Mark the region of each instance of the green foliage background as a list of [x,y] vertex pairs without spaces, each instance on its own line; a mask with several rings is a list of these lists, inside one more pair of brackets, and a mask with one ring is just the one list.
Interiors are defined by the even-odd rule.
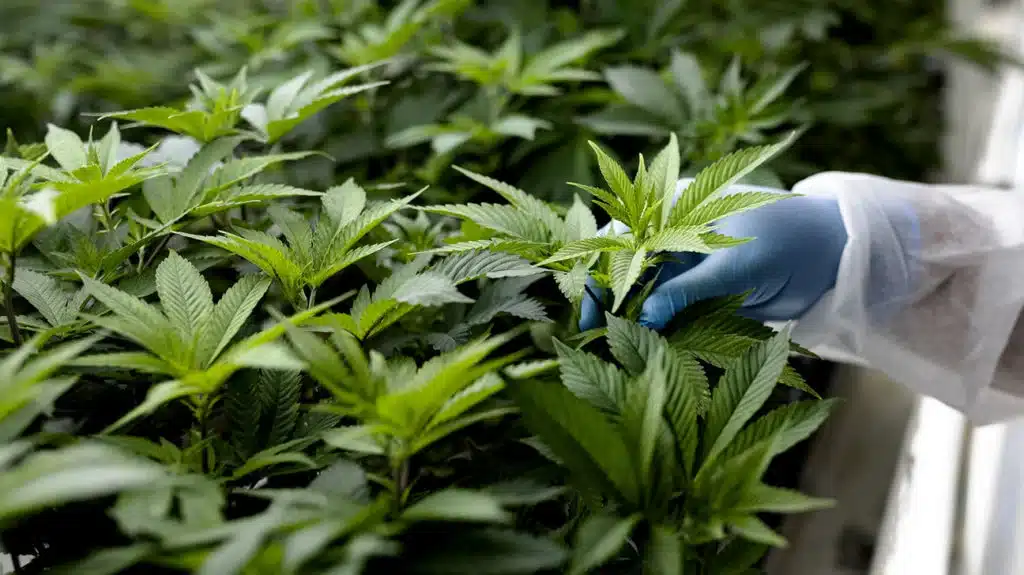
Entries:
[[[448,573],[635,573],[723,575],[753,573],[767,549],[785,543],[771,528],[780,514],[817,510],[829,503],[764,481],[772,459],[810,436],[832,408],[786,359],[806,353],[780,333],[736,316],[743,294],[696,304],[660,335],[633,323],[653,269],[673,253],[725,250],[743,240],[715,234],[716,219],[780,199],[763,193],[720,198],[737,181],[785,185],[818,170],[844,169],[923,179],[938,165],[940,57],[952,54],[992,67],[999,57],[988,45],[948,32],[936,2],[840,0],[53,0],[8,0],[0,5],[0,124],[9,134],[0,165],[0,252],[4,269],[0,364],[0,541],[7,552],[32,558],[21,572],[261,574]],[[579,334],[576,317],[588,275],[613,292],[605,328]],[[593,237],[609,215],[629,226],[621,236]],[[696,175],[674,207],[669,200],[681,175]]]

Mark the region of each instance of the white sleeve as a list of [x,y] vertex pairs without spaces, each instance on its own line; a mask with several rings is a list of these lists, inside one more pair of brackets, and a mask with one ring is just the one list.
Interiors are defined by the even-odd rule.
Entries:
[[[849,239],[843,253],[836,286],[797,322],[793,338],[827,359],[868,365],[922,394],[932,396],[957,409],[979,424],[1024,415],[1024,326],[1018,321],[1024,302],[1024,197],[1012,192],[968,186],[948,186],[903,182],[862,174],[826,172],[801,181],[792,191],[808,195],[832,196],[838,199]],[[909,208],[917,217],[907,217]]]

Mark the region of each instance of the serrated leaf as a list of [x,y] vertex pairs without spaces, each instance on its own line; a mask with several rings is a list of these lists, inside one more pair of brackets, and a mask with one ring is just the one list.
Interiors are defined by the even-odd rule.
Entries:
[[448,303],[468,303],[474,301],[459,292],[455,284],[450,278],[433,271],[428,271],[416,276],[416,281],[404,283],[393,295],[394,300],[415,305],[432,306],[442,305]]
[[612,288],[614,295],[614,300],[611,312],[617,311],[633,286],[639,279],[646,266],[647,248],[640,248],[634,252],[629,250],[612,252],[611,257],[611,272]]
[[695,178],[685,189],[676,202],[671,211],[668,220],[670,226],[684,224],[688,215],[704,203],[748,174],[770,160],[790,146],[796,138],[796,132],[778,143],[770,145],[743,149],[726,156],[700,171]]
[[754,345],[738,360],[728,368],[714,391],[708,414],[704,445],[705,461],[713,459],[728,447],[739,431],[767,399],[779,378],[788,358],[789,346],[789,330],[788,327],[769,340]]
[[463,205],[445,204],[421,208],[425,211],[469,220],[482,227],[523,241],[545,243],[549,242],[549,233],[541,221],[526,214],[510,205],[494,204],[467,204]]
[[634,515],[624,518],[603,514],[598,514],[586,518],[578,529],[575,540],[573,556],[568,575],[582,575],[605,564],[616,556],[623,547],[640,519],[640,515]]
[[612,414],[618,413],[625,402],[628,377],[617,366],[606,362],[592,354],[569,347],[555,339],[554,346],[559,358],[560,371],[562,383],[577,396],[599,409]]
[[592,212],[580,198],[578,194],[574,194],[573,199],[573,203],[567,212],[565,218],[566,240],[571,241],[584,239],[593,237],[597,235],[598,229],[596,220]]
[[[632,195],[633,184],[630,178],[618,163],[594,142],[590,142],[590,146],[594,152],[597,159],[601,174],[615,196],[619,198],[624,198]],[[606,199],[602,196],[598,195],[599,198]]]
[[839,399],[794,402],[771,411],[747,426],[739,433],[722,454],[726,458],[732,457],[775,435],[772,456],[782,453],[807,438],[822,425]]
[[628,238],[617,236],[597,236],[565,243],[555,254],[537,264],[541,266],[547,266],[559,262],[571,259],[586,257],[599,253],[612,251],[627,250],[632,246]]
[[180,350],[181,340],[173,335],[177,333],[173,325],[159,310],[143,301],[117,289],[97,281],[80,273],[79,275],[90,294],[114,313],[120,321],[116,325],[108,324],[122,334],[157,354],[173,354]]
[[301,373],[296,371],[260,370],[252,391],[259,403],[266,430],[266,445],[271,448],[290,440],[298,420],[302,386]]
[[172,250],[156,269],[156,286],[164,313],[180,334],[184,341],[193,342],[199,335],[200,329],[214,309],[212,294],[208,284],[196,267]]
[[587,265],[583,262],[577,262],[569,272],[555,272],[554,275],[558,288],[566,298],[575,306],[583,299],[585,292],[589,269]]
[[329,188],[321,199],[324,211],[335,225],[340,227],[351,223],[362,213],[366,206],[366,192],[351,178],[341,185]]
[[675,253],[679,252],[700,253],[709,254],[714,250],[706,244],[702,236],[705,231],[701,228],[672,227],[662,230],[653,235],[644,243],[644,247],[651,252],[657,252],[662,251]]
[[52,124],[47,124],[47,133],[44,140],[50,154],[65,171],[72,172],[89,164],[85,146],[82,140],[78,135],[71,131]]
[[515,187],[491,178],[456,166],[455,169],[471,179],[495,191],[513,206],[517,208],[530,217],[539,221],[544,225],[553,238],[564,238],[564,222],[557,212],[545,202]]
[[482,250],[469,250],[445,258],[431,267],[431,271],[447,276],[455,285],[485,277],[494,279],[500,278],[536,275],[545,272],[522,257],[512,254]]
[[678,140],[675,133],[671,133],[668,143],[655,158],[650,167],[648,175],[648,180],[652,196],[651,203],[661,202],[661,215],[658,219],[659,227],[663,226],[667,221],[670,212],[669,205],[674,194],[679,176],[681,160]]
[[537,434],[570,471],[576,481],[584,488],[619,498],[635,505],[639,502],[640,490],[634,471],[633,457],[616,428],[609,423],[601,413],[574,395],[564,386],[536,381],[520,381],[507,389],[521,409],[524,421],[530,430]]
[[698,226],[712,223],[723,218],[758,208],[794,196],[786,193],[753,191],[754,192],[737,192],[710,199],[699,205],[686,215],[681,224]]
[[58,281],[52,277],[29,269],[18,269],[13,284],[13,289],[33,306],[52,327],[60,326],[73,321],[78,312],[77,308],[71,309],[71,295],[64,291]]
[[218,357],[239,331],[267,291],[271,283],[271,279],[253,275],[244,276],[228,289],[214,307],[201,329],[201,334],[197,347],[197,360],[199,364],[205,366]]

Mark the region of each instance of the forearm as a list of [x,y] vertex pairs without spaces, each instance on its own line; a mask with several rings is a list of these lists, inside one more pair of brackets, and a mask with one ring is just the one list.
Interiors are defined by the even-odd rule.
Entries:
[[[829,355],[860,359],[919,392],[933,396],[982,421],[1008,414],[993,414],[986,398],[996,392],[1024,397],[1024,373],[1024,346],[1007,344],[1013,340],[1024,344],[1024,329],[1014,331],[1024,302],[1024,200],[1014,193],[960,186],[937,186],[895,181],[861,174],[825,173],[801,182],[793,191],[811,195],[832,195],[839,200],[849,239],[842,259],[835,289],[819,301],[799,322],[794,338]],[[915,218],[907,219],[905,210],[912,210]]]

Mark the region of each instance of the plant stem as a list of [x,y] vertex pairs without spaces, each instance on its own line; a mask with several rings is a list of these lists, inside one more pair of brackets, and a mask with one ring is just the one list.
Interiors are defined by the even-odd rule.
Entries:
[[10,252],[8,259],[8,265],[5,283],[4,284],[4,302],[8,323],[13,341],[16,346],[21,346],[24,342],[17,321],[13,304],[14,294],[13,284],[15,280],[16,268],[16,253]]
[[161,238],[147,258],[143,265],[143,268],[148,268],[155,260],[159,252],[163,250],[169,242],[171,238],[171,234],[167,234]]
[[[213,394],[207,394],[204,398],[199,414],[200,436],[200,442],[205,443],[209,432],[209,421],[214,401]],[[210,461],[212,454],[208,445],[203,445],[202,469],[203,473],[209,473],[212,466]]]
[[409,469],[409,462],[407,458],[403,458],[393,466],[394,498],[394,510],[397,514],[401,509],[404,502],[404,495],[408,485]]

